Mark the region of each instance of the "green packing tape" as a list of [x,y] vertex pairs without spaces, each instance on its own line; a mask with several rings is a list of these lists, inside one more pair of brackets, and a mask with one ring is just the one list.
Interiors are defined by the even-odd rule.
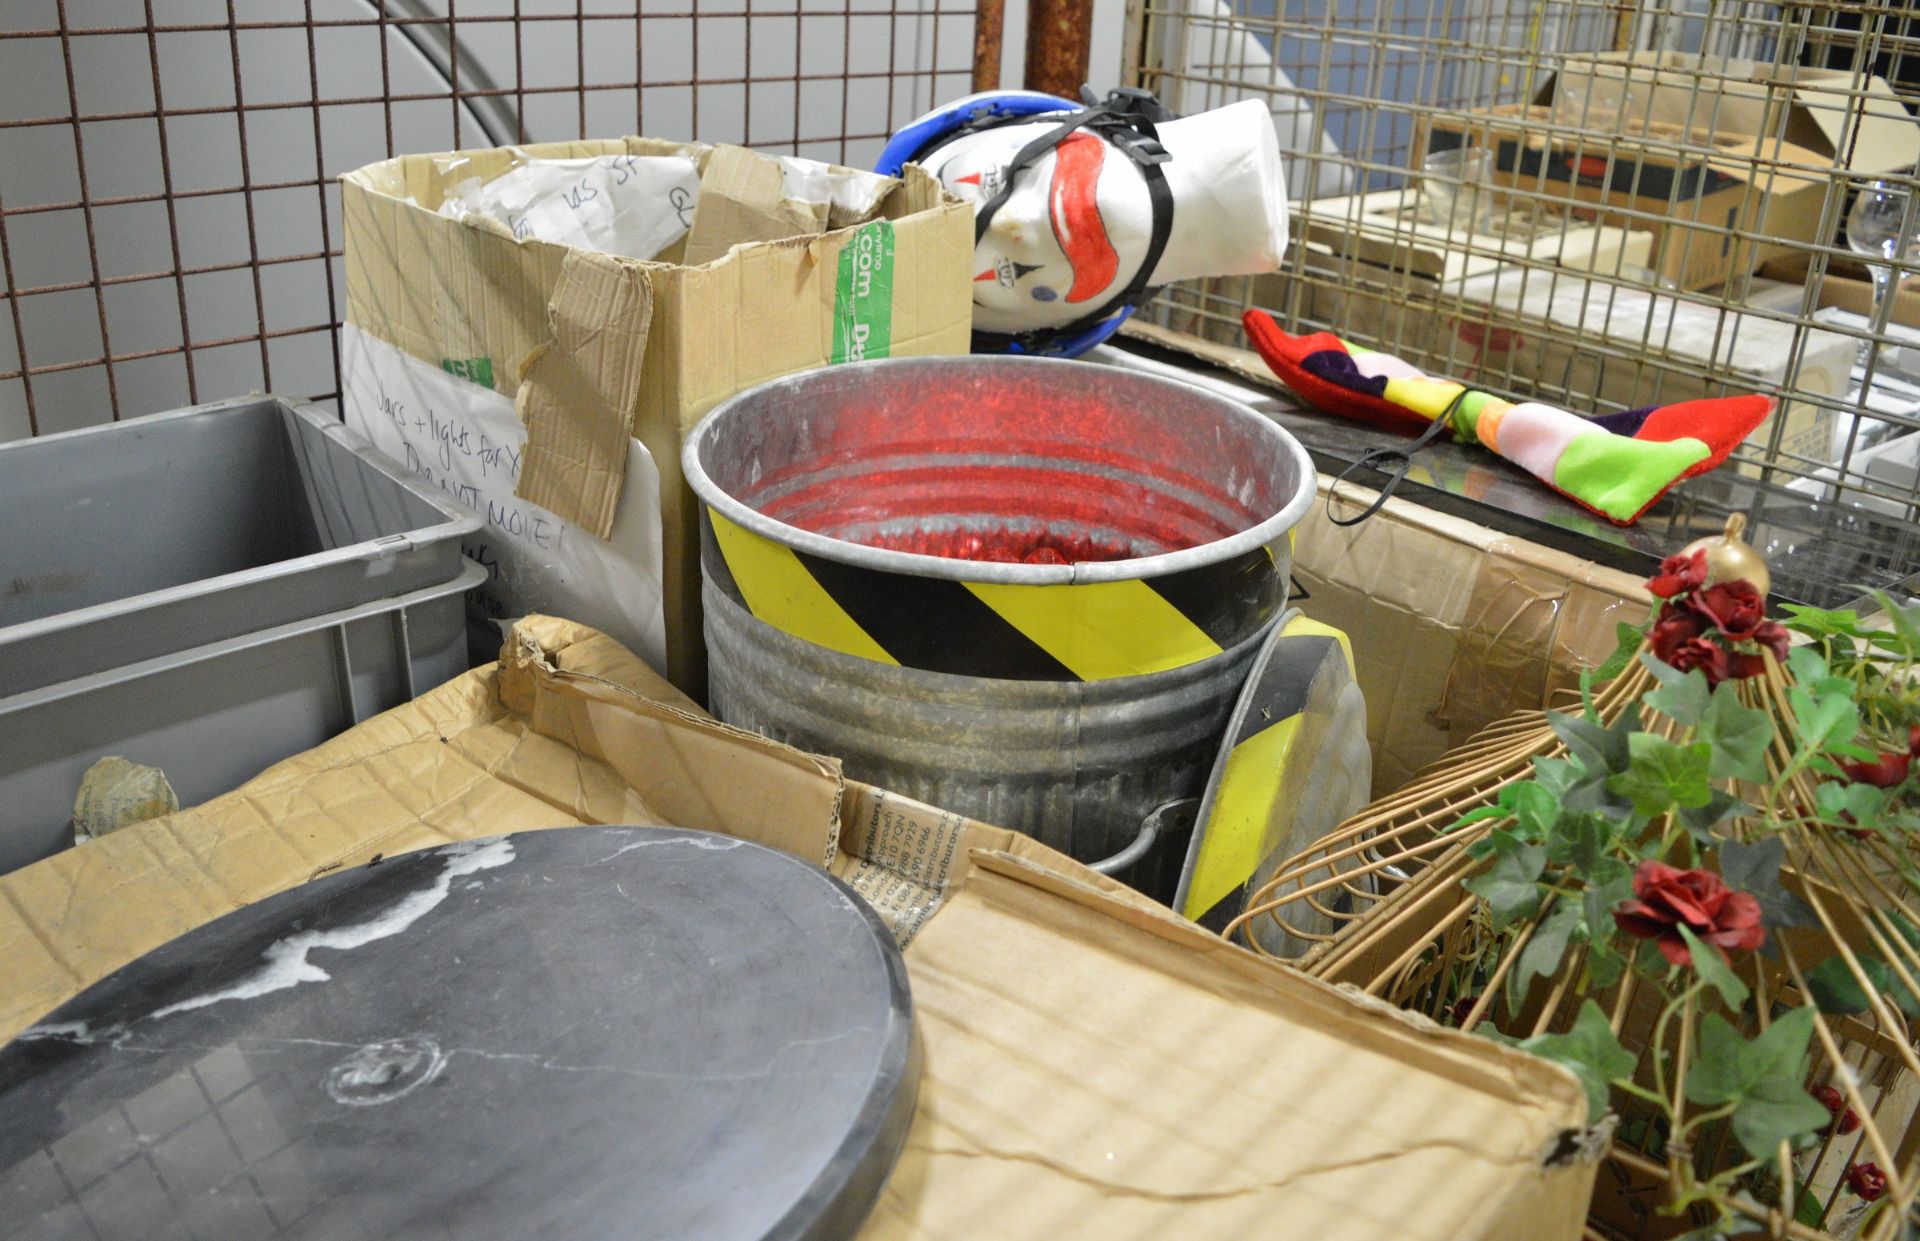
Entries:
[[491,388],[493,384],[493,372],[490,358],[482,356],[468,359],[460,359],[446,358],[441,360],[441,368],[452,375],[467,379],[482,386]]
[[890,356],[894,241],[892,222],[879,219],[857,229],[840,252],[837,274],[832,361],[836,363]]

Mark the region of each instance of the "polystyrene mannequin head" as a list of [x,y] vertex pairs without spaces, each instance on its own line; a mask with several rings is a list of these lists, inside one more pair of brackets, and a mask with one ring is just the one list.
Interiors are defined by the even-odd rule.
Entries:
[[[1134,279],[1151,246],[1154,204],[1141,165],[1101,134],[1080,129],[1015,174],[1011,191],[976,244],[973,288],[976,330],[1010,335],[1065,327],[1102,308]],[[1277,270],[1286,239],[1285,194],[1277,141],[1266,105],[1252,100],[1158,125],[1158,140],[1171,157],[1159,165],[1172,195],[1171,231],[1148,284],[1206,276],[1249,274]],[[1061,124],[1058,114],[962,133],[916,156],[952,192],[979,207],[999,193],[1017,151]]]

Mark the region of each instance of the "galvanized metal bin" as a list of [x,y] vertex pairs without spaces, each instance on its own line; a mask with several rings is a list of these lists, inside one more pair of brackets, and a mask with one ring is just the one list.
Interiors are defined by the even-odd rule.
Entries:
[[460,540],[480,528],[479,517],[407,477],[325,410],[268,396],[223,402],[0,446],[0,526],[11,532],[0,544],[0,695],[11,695],[450,582],[462,572]]
[[[712,708],[721,719],[844,759],[848,774],[961,813],[1028,832],[1088,862],[1120,852],[1158,806],[1199,793],[1250,660],[1285,604],[1290,530],[1312,499],[1315,475],[1305,451],[1286,433],[1246,407],[1185,384],[1086,363],[987,357],[882,360],[829,368],[769,383],[723,404],[693,432],[683,468],[702,505],[704,590]],[[1143,888],[1171,893],[1172,873],[1152,866],[1131,875]],[[1185,843],[1169,842],[1174,871]]]
[[314,747],[373,715],[399,705],[468,668],[464,594],[485,580],[485,569],[461,560],[447,580],[426,588],[0,697],[0,874],[31,863],[74,843],[70,817],[83,774],[100,757],[115,755],[163,769],[183,805],[193,805],[236,787],[275,762]]

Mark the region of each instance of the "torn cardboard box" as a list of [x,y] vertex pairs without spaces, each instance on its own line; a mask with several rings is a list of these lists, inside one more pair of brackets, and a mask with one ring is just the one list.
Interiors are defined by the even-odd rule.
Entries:
[[1920,155],[1920,130],[1884,78],[1809,68],[1794,69],[1673,52],[1583,54],[1567,57],[1530,103],[1435,115],[1428,120],[1424,150],[1483,144],[1493,151],[1497,184],[1594,206],[1606,222],[1657,231],[1657,271],[1683,289],[1711,288],[1792,250],[1832,239],[1819,233],[1823,221],[1838,220],[1843,183],[1834,173],[1870,174],[1911,166]]
[[831,867],[874,904],[904,944],[925,1066],[908,1143],[861,1237],[892,1240],[1090,1236],[1237,1237],[1273,1229],[1311,1238],[1554,1241],[1578,1237],[1596,1167],[1569,1139],[1586,1119],[1584,1092],[1564,1070],[1488,1041],[1441,1028],[1251,956],[1034,841],[859,785],[843,786],[836,764],[708,720],[616,643],[568,623],[533,617],[518,626],[502,663],[469,674],[267,772],[234,793],[0,877],[0,1036],[10,1036],[107,973],[174,936],[272,892],[379,855],[494,833],[592,823],[669,822],[737,835]]
[[[747,387],[797,370],[862,357],[965,353],[970,340],[971,211],[915,166],[898,179],[743,150],[631,138],[393,158],[342,177],[348,301],[342,347],[344,416],[392,457],[484,513],[489,525],[469,550],[495,573],[483,595],[501,617],[546,608],[603,626],[696,694],[703,691],[697,512],[678,472],[682,437],[713,406]],[[535,226],[591,215],[591,238],[633,234],[674,239],[644,261],[542,240]],[[662,233],[622,223],[642,210],[607,206],[617,193],[637,196],[678,222]],[[485,191],[506,178],[516,179],[498,196]]]

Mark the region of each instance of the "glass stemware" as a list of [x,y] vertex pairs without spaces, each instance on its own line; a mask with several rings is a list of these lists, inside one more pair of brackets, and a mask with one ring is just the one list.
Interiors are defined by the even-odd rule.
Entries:
[[[1917,228],[1910,190],[1884,181],[1874,181],[1861,189],[1847,218],[1848,247],[1865,258],[1874,283],[1874,303],[1870,331],[1882,331],[1894,280],[1891,263],[1903,257],[1913,258]],[[1870,366],[1878,343],[1871,336],[1860,344],[1857,364],[1863,368]]]

